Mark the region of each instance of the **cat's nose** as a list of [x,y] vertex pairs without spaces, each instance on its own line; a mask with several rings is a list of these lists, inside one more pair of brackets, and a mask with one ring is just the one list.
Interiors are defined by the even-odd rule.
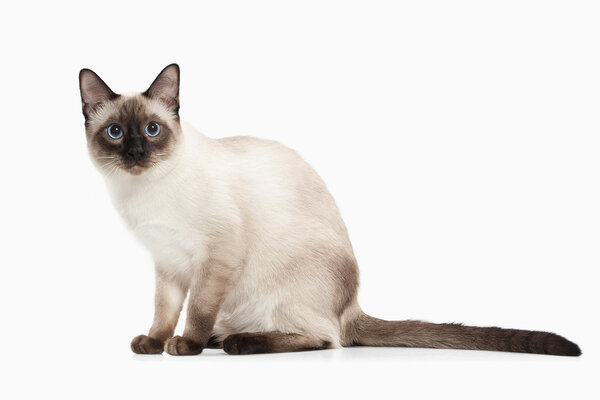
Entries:
[[142,159],[144,157],[145,153],[144,149],[141,147],[136,147],[129,148],[127,152],[127,157],[131,160],[138,161]]

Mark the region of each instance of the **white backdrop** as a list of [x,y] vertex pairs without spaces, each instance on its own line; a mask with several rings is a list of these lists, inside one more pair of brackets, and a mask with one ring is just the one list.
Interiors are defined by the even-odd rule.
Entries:
[[[31,2],[0,6],[2,134],[1,177],[2,278],[0,284],[3,353],[2,398],[141,398],[186,395],[190,398],[320,398],[326,395],[361,398],[497,398],[535,396],[550,398],[598,398],[592,367],[599,362],[598,329],[599,203],[600,15],[597,3],[578,1],[498,1],[340,2],[307,0],[295,2],[72,2]],[[387,319],[419,318],[437,322],[459,321],[469,324],[555,331],[578,343],[585,354],[580,358],[440,350],[358,348],[307,353],[233,357],[212,349],[197,357],[135,356],[129,350],[130,340],[150,327],[153,309],[153,270],[150,258],[125,229],[111,205],[101,179],[87,158],[77,76],[80,67],[92,68],[117,92],[146,89],[158,72],[171,61],[181,64],[181,116],[211,137],[247,134],[277,140],[299,151],[323,177],[341,208],[361,267],[360,303],[368,313]]]

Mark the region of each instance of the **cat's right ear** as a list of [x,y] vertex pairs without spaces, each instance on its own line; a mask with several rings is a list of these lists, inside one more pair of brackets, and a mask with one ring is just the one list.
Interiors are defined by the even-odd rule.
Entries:
[[113,92],[106,84],[96,73],[89,69],[82,69],[79,74],[79,79],[81,96],[83,113],[87,121],[92,112],[106,102],[120,96]]

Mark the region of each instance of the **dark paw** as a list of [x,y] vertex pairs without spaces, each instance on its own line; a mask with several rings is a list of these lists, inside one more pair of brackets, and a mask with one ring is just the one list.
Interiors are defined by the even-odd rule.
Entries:
[[242,333],[240,334],[234,334],[227,337],[223,343],[223,348],[226,353],[233,355],[253,354],[262,353],[269,353],[269,348],[266,335],[260,334]]
[[132,351],[137,354],[161,354],[163,351],[163,342],[157,339],[152,338],[146,335],[139,335],[133,339],[130,346]]
[[202,344],[193,341],[187,338],[179,336],[175,336],[175,337],[168,339],[164,346],[164,350],[171,355],[196,355],[201,353],[203,349]]

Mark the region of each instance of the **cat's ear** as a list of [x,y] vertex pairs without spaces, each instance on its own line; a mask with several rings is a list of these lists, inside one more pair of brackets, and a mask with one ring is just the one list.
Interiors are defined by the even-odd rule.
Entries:
[[79,79],[83,113],[86,119],[87,120],[92,112],[104,103],[120,96],[113,92],[97,74],[91,70],[87,69],[82,69],[79,75]]
[[175,113],[177,113],[179,109],[179,93],[180,71],[178,64],[173,63],[164,68],[156,78],[147,91],[142,94],[146,96],[155,99],[159,99],[164,103]]

